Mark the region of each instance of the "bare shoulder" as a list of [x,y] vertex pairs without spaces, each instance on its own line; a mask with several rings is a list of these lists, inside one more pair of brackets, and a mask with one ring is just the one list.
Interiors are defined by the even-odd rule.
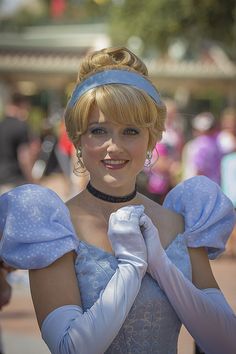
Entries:
[[78,204],[81,198],[82,194],[83,193],[80,193],[76,195],[70,199],[66,202],[66,205],[70,211],[78,207]]
[[176,237],[179,234],[183,233],[184,229],[184,219],[181,215],[174,212],[168,209],[167,209],[146,197],[140,194],[141,203],[145,206],[145,212],[152,220],[155,225],[159,231],[161,241],[164,248],[170,244]]
[[[87,201],[85,197],[83,192],[81,192],[66,202],[66,204],[69,210],[72,222],[74,225],[75,227],[78,221],[78,218],[83,218],[84,214],[86,213],[87,207]],[[92,209],[90,204],[89,208]]]

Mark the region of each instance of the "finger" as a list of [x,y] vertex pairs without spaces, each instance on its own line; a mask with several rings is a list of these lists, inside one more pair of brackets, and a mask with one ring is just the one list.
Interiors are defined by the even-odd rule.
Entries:
[[129,221],[133,219],[134,220],[138,220],[143,213],[144,211],[144,206],[140,205],[135,205],[137,206],[129,206],[118,209],[115,213],[112,213],[110,217],[112,221],[115,219],[116,219],[119,221]]
[[143,214],[144,210],[144,206],[140,205],[135,205],[137,206],[129,206],[118,209],[117,213],[118,217],[120,217],[124,219],[125,220],[129,220],[133,218],[135,219],[139,219],[142,214]]
[[144,214],[140,217],[139,221],[139,225],[145,228],[146,229],[150,226],[151,220],[146,214]]

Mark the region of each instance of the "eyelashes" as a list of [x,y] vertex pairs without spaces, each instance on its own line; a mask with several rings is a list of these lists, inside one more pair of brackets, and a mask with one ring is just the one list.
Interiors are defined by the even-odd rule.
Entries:
[[123,134],[128,135],[138,135],[139,133],[138,129],[134,128],[126,128],[123,133]]
[[102,135],[106,133],[106,129],[97,127],[98,128],[92,128],[90,129],[90,133],[94,135]]
[[[90,134],[95,135],[103,135],[108,133],[110,132],[106,129],[101,127],[95,127],[90,129]],[[122,132],[123,135],[130,135],[132,136],[137,135],[139,134],[139,130],[135,128],[129,127],[127,128],[125,128]]]

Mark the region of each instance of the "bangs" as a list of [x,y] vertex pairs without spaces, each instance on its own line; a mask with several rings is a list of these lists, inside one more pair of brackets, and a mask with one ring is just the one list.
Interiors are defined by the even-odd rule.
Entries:
[[97,88],[95,96],[95,101],[102,112],[105,116],[115,123],[135,125],[140,127],[153,128],[155,125],[155,118],[152,113],[151,115],[150,108],[153,104],[153,113],[156,111],[155,104],[152,100],[147,94],[142,92],[136,88],[125,85],[115,84],[117,85],[107,85]]

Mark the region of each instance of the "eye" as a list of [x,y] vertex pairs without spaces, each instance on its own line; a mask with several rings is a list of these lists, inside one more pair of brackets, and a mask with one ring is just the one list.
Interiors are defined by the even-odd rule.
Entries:
[[95,127],[90,129],[90,133],[94,135],[101,135],[106,133],[106,130],[103,128],[99,127]]
[[139,130],[135,128],[129,127],[124,130],[124,135],[137,135],[139,134]]

